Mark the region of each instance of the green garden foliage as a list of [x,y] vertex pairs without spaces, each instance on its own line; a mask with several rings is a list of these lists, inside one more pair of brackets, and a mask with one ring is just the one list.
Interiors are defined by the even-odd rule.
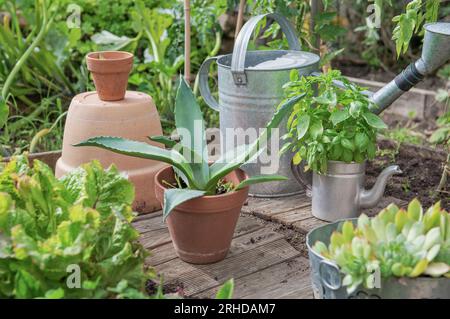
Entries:
[[[362,162],[367,159],[374,159],[376,152],[376,134],[379,129],[383,129],[387,127],[380,117],[370,111],[374,106],[367,96],[362,93],[363,89],[351,83],[342,76],[339,71],[333,70],[319,76],[312,76],[299,78],[298,73],[295,69],[291,74],[291,81],[284,86],[288,98],[301,93],[307,94],[294,107],[294,111],[290,114],[287,124],[288,133],[283,137],[288,141],[283,147],[283,152],[290,150],[294,152],[294,163],[299,164],[301,160],[305,160],[307,164],[306,168],[318,172],[326,172],[328,160],[351,162]],[[334,81],[341,81],[343,88],[336,86]]]
[[[59,180],[55,178],[51,169],[40,161],[34,161],[31,168],[26,157],[20,156],[0,168],[0,297],[9,298],[144,298],[143,289],[145,281],[151,274],[144,270],[145,249],[137,242],[139,234],[130,224],[134,216],[131,207],[134,197],[134,186],[113,167],[104,170],[98,162],[86,164]],[[80,277],[74,277],[78,268]]]

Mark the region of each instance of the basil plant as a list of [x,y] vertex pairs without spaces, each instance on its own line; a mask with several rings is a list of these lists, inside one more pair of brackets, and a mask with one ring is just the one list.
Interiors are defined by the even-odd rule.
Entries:
[[411,277],[426,276],[437,277],[444,276],[450,279],[450,214],[440,207],[439,202],[428,209],[425,213],[419,201],[416,199],[409,203],[407,210],[401,209],[392,204],[383,210],[374,218],[370,218],[363,214],[359,218],[355,226],[351,221],[344,222],[340,230],[332,233],[328,246],[319,241],[314,244],[313,250],[337,264],[345,275],[343,282],[350,294],[362,285],[370,289],[374,288],[375,278],[375,272],[385,279],[392,277]]
[[[168,137],[162,136],[148,137],[153,141],[164,144],[169,149],[165,149],[142,142],[133,141],[118,137],[101,136],[91,138],[74,146],[93,146],[109,150],[114,152],[131,156],[164,162],[172,166],[176,174],[186,186],[182,188],[170,188],[165,191],[164,200],[163,216],[165,220],[174,207],[188,200],[206,195],[215,195],[217,187],[222,184],[225,176],[239,168],[245,163],[255,159],[266,146],[266,142],[271,135],[272,129],[277,128],[296,103],[304,96],[297,95],[286,101],[279,108],[260,136],[253,143],[241,145],[224,153],[215,163],[209,164],[208,157],[205,127],[202,113],[194,95],[185,81],[180,79],[175,105],[175,124],[181,140],[177,143]],[[240,189],[252,184],[270,181],[285,180],[285,177],[277,175],[260,175],[251,177],[237,185],[233,185],[231,191]]]
[[[319,173],[326,173],[328,160],[360,163],[368,159],[374,159],[376,152],[376,135],[378,130],[388,128],[382,119],[371,111],[375,104],[363,93],[363,89],[351,83],[337,70],[331,70],[327,73],[317,76],[299,77],[298,71],[292,70],[290,81],[283,86],[288,98],[304,92],[305,97],[296,104],[287,121],[287,133],[284,137],[287,141],[282,150],[284,152],[290,149],[294,154],[293,162],[297,165],[303,160],[307,163],[306,170],[310,169]],[[335,85],[336,80],[341,82],[341,88]]]

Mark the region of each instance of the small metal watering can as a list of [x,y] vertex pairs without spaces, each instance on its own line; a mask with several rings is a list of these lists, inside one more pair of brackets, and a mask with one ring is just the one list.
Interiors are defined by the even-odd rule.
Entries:
[[[214,57],[205,60],[200,70],[199,81],[200,92],[207,104],[215,110],[220,112],[220,125],[222,153],[229,143],[233,146],[251,142],[257,137],[250,135],[248,129],[263,129],[272,116],[277,106],[284,97],[282,86],[289,81],[289,74],[292,69],[297,69],[300,76],[317,75],[320,57],[312,53],[301,51],[300,44],[293,28],[288,20],[279,14],[272,13],[253,17],[244,26],[238,36],[232,54]],[[425,75],[432,73],[450,58],[450,23],[439,22],[426,25],[422,57],[416,62],[411,64],[391,82],[377,92],[365,92],[378,107],[374,112],[379,114],[403,94],[409,90],[423,79]],[[261,184],[252,186],[249,191],[251,195],[265,197],[275,197],[286,196],[302,192],[306,189],[294,180],[290,167],[292,154],[283,154],[279,161],[279,167],[277,171],[261,171],[268,164],[259,159],[257,163],[247,164],[244,168],[249,175],[265,173],[276,173],[289,177],[288,181]],[[290,50],[246,51],[252,34],[259,22],[265,17],[270,18],[280,24],[282,32],[286,35]],[[208,86],[208,71],[210,66],[215,60],[218,66],[219,103],[214,99]],[[227,129],[231,129],[239,133],[235,142],[236,136],[227,137]],[[285,132],[285,122],[280,127],[280,138]],[[278,153],[277,148],[268,141],[268,150],[274,149]],[[343,86],[337,80],[335,86]],[[282,145],[281,141],[276,146]]]
[[292,169],[295,178],[309,190],[308,195],[312,197],[312,215],[320,219],[331,222],[342,219],[358,217],[362,208],[372,208],[379,202],[383,194],[388,180],[392,175],[403,173],[397,165],[390,166],[383,170],[377,179],[375,184],[371,190],[365,190],[364,185],[366,163],[348,163],[337,161],[329,161],[327,173],[324,174],[312,173],[312,186],[309,176],[304,174],[302,165],[292,165]]

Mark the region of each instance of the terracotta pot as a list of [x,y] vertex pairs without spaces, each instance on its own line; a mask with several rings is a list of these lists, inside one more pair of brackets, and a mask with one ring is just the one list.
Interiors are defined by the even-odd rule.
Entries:
[[121,100],[124,98],[128,82],[128,77],[133,65],[133,54],[121,51],[103,51],[101,52],[94,52],[90,53],[86,56],[87,68],[91,72],[97,92],[101,100],[108,101],[114,101]]
[[[237,221],[242,207],[248,196],[248,187],[241,190],[220,195],[212,196],[205,196],[190,200],[178,206],[172,211],[167,219],[167,223],[174,247],[179,257],[184,261],[195,264],[206,264],[216,262],[224,259],[229,250]],[[155,190],[157,198],[163,206],[164,191],[166,190],[161,181],[165,181],[170,183],[174,181],[174,173],[172,167],[166,167],[159,171],[155,177]],[[226,176],[225,180],[238,184],[239,182],[248,178],[245,172],[239,169]]]
[[160,209],[160,205],[155,196],[154,189],[154,177],[161,168],[167,166],[163,163],[156,161],[131,157],[94,147],[73,147],[72,145],[94,136],[117,136],[158,146],[162,145],[148,140],[147,136],[163,135],[158,113],[152,98],[143,92],[127,91],[124,99],[119,101],[101,101],[96,91],[79,94],[72,99],[66,119],[63,142],[62,155],[57,162],[55,172],[57,177],[63,176],[81,165],[94,159],[98,159],[105,168],[114,163],[121,172],[126,174],[131,182],[135,185],[135,201],[133,206],[138,212],[145,213]]

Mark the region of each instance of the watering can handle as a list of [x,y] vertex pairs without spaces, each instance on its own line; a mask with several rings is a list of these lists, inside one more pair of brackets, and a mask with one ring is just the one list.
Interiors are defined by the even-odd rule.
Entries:
[[233,79],[236,85],[246,85],[247,81],[245,70],[245,61],[248,44],[253,33],[257,25],[262,19],[266,17],[274,19],[281,27],[282,32],[286,35],[290,50],[301,51],[301,45],[291,24],[286,18],[279,14],[271,13],[252,17],[243,27],[239,33],[234,46],[231,64],[231,72],[233,76]]
[[219,105],[212,95],[208,84],[209,70],[211,63],[215,61],[220,57],[217,56],[215,57],[211,57],[205,60],[201,66],[199,72],[199,87],[200,93],[203,98],[208,106],[214,110],[219,112]]
[[310,180],[305,174],[302,169],[303,166],[294,164],[293,159],[291,162],[291,170],[294,177],[299,183],[305,186],[307,190],[306,195],[309,197],[313,196],[312,195],[312,184]]

